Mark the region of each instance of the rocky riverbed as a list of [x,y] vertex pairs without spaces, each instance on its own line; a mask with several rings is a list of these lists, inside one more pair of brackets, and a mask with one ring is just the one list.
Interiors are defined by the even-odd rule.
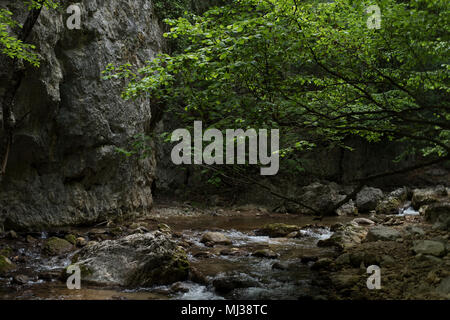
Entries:
[[[157,205],[150,216],[132,222],[112,221],[88,228],[60,228],[54,231],[34,233],[9,231],[2,233],[0,241],[0,299],[450,299],[450,249],[447,199],[441,190],[415,192],[395,205],[395,194],[389,194],[369,205],[377,210],[365,214],[318,218],[308,215],[274,213],[267,209],[254,206],[232,207],[197,208],[188,203]],[[82,272],[82,290],[68,290],[65,283],[67,267],[73,264],[79,265]],[[381,290],[367,289],[367,268],[370,264],[381,267]],[[399,210],[382,213],[382,206],[396,206]]]

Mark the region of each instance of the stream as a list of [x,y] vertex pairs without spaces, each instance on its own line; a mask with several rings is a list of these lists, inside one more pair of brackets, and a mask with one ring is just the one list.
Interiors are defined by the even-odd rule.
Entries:
[[[310,266],[313,260],[330,254],[332,249],[317,247],[317,242],[328,238],[333,234],[328,227],[338,222],[345,223],[352,219],[348,217],[332,217],[323,219],[320,223],[321,227],[315,227],[315,221],[310,217],[280,214],[257,216],[244,215],[222,216],[176,217],[158,218],[158,223],[166,223],[185,241],[189,243],[188,256],[192,267],[198,270],[207,280],[204,285],[188,281],[169,286],[160,286],[149,288],[128,289],[96,287],[82,284],[81,290],[68,290],[63,282],[53,278],[57,273],[70,264],[70,260],[74,253],[60,257],[49,258],[42,255],[39,246],[25,246],[19,249],[22,259],[26,260],[26,266],[19,273],[29,275],[29,281],[21,285],[14,284],[14,278],[0,278],[0,299],[32,299],[87,300],[130,299],[136,300],[173,299],[191,300],[204,299],[297,299],[314,291]],[[281,223],[308,226],[302,230],[302,238],[271,238],[264,236],[256,236],[254,231],[269,223]],[[233,242],[232,246],[224,246],[206,247],[200,240],[203,234],[208,231],[221,232]],[[277,258],[256,257],[251,254],[262,249],[269,249],[277,254]],[[46,238],[48,234],[42,233],[40,238]],[[305,263],[305,257],[312,260]]]

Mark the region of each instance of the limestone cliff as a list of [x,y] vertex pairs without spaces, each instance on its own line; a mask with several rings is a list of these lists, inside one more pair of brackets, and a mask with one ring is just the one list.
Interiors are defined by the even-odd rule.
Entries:
[[[112,1],[108,0],[83,0],[78,3],[82,11],[81,30],[69,30],[66,26],[67,17],[66,4],[56,11],[43,10],[28,42],[35,44],[41,55],[41,67],[37,69],[28,66],[15,99],[14,113],[20,122],[16,131],[6,174],[0,182],[0,227],[20,229],[43,229],[52,227],[93,223],[112,216],[146,213],[152,205],[151,186],[154,174],[154,158],[145,160],[127,159],[115,151],[115,147],[125,147],[136,134],[144,133],[151,119],[151,106],[149,100],[123,101],[120,97],[120,84],[101,80],[101,72],[108,63],[130,62],[139,66],[163,50],[164,42],[160,25],[154,13],[152,1],[146,0]],[[0,6],[5,7],[16,13],[22,11],[19,21],[24,21],[26,12],[20,2],[0,0]],[[5,78],[5,63],[11,63],[10,59],[1,57],[0,80]],[[0,95],[4,90],[4,80],[0,84]],[[0,138],[3,142],[3,133],[0,129]],[[0,148],[4,152],[4,144]]]

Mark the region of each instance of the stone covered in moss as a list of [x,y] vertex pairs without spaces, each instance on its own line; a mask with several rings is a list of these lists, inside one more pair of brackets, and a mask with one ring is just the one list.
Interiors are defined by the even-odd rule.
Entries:
[[15,269],[15,265],[6,257],[2,255],[0,255],[0,275],[4,275],[9,272]]
[[55,237],[52,237],[46,241],[44,245],[43,250],[46,254],[54,256],[55,255],[60,255],[69,252],[73,249],[73,245],[69,242],[66,240]]

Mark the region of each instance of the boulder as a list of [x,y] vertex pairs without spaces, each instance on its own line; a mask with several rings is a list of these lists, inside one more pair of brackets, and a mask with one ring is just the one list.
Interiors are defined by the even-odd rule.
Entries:
[[152,233],[140,234],[135,234],[116,240],[109,240],[98,243],[91,244],[81,249],[74,259],[74,264],[80,266],[82,274],[82,280],[101,285],[114,285],[130,287],[149,287],[155,285],[162,285],[187,280],[189,275],[189,263],[185,252],[179,247],[169,234],[157,231]]
[[370,212],[371,210],[375,210],[379,201],[383,198],[383,191],[379,189],[371,187],[365,187],[357,194],[356,199],[356,205],[359,211],[362,212]]
[[65,239],[61,239],[56,237],[52,237],[47,240],[44,244],[43,249],[44,253],[48,255],[53,256],[64,254],[69,252],[73,249],[73,245]]
[[258,257],[261,258],[275,259],[278,258],[279,255],[273,251],[269,249],[261,249],[263,250],[259,250],[253,253],[252,256]]
[[[318,211],[323,215],[335,215],[334,209],[336,205],[346,197],[341,187],[335,183],[322,183],[316,182],[302,188],[297,196],[299,201]],[[288,212],[294,213],[309,214],[316,213],[311,210],[302,206],[290,203],[285,204]]]
[[441,229],[446,230],[450,230],[450,202],[438,202],[440,203],[435,203],[426,206],[422,208],[422,212],[426,220],[434,224],[435,227]]
[[430,255],[437,257],[441,257],[445,255],[446,249],[443,243],[439,242],[440,241],[424,240],[418,240],[413,242],[413,246],[412,250],[415,254]]
[[343,205],[339,208],[336,211],[337,215],[342,216],[353,216],[358,215],[358,210],[353,200],[350,200],[349,202]]
[[402,188],[396,190],[392,192],[377,204],[375,211],[379,214],[383,214],[388,215],[398,214],[400,209],[408,197],[408,192],[407,188]]
[[2,255],[0,255],[0,276],[2,276],[15,269],[15,265],[6,257]]
[[213,285],[216,291],[221,294],[227,294],[236,289],[240,289],[252,287],[259,287],[259,283],[255,280],[242,278],[242,275],[237,275],[235,276],[225,277],[213,280]]
[[351,223],[349,223],[342,226],[338,227],[330,238],[325,240],[321,240],[317,243],[319,247],[335,247],[341,250],[355,246],[355,245],[360,244],[367,234],[367,229],[361,226],[356,225]]
[[437,288],[437,291],[442,294],[446,295],[450,295],[450,276],[449,276],[445,278],[441,281],[441,282]]
[[275,223],[273,224],[269,224],[260,229],[255,232],[257,236],[268,236],[272,238],[281,237],[286,237],[290,234],[294,232],[300,231],[300,227],[299,227],[295,225],[289,225],[281,223]]
[[366,239],[368,242],[379,241],[394,241],[400,238],[401,238],[401,233],[397,230],[389,227],[381,226],[375,226],[371,228],[370,228],[367,235]]
[[215,245],[231,245],[232,243],[232,241],[227,237],[221,233],[217,232],[206,232],[202,237],[201,242],[203,243],[207,243]]
[[419,210],[423,205],[427,205],[435,203],[439,201],[444,198],[448,197],[448,193],[447,189],[443,186],[438,186],[434,188],[430,188],[418,189],[413,190],[412,205],[414,209]]

